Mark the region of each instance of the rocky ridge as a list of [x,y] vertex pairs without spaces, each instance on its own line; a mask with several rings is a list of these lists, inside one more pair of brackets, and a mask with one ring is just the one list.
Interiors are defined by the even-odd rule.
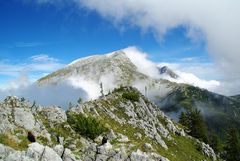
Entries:
[[[55,106],[49,107],[44,107],[30,103],[24,99],[19,99],[15,97],[7,97],[0,105],[0,160],[13,161],[75,161],[82,160],[86,161],[95,160],[124,160],[128,161],[151,160],[158,160],[163,161],[174,160],[178,161],[195,160],[217,160],[214,151],[207,145],[187,135],[182,128],[162,113],[156,105],[151,102],[134,88],[130,87],[121,87],[106,95],[101,98],[78,105],[64,112],[61,108]],[[77,133],[68,120],[68,116],[82,114],[87,117],[94,117],[105,126],[108,130],[94,139],[90,139]],[[37,142],[31,143],[27,140],[27,134],[28,130],[32,132],[36,138]],[[107,137],[107,142],[102,144],[103,137]]]

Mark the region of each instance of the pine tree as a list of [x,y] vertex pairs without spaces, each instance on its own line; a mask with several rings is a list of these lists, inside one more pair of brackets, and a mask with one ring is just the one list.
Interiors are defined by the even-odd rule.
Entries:
[[179,123],[186,127],[187,128],[189,128],[190,122],[190,120],[187,115],[186,112],[182,112],[179,119]]
[[218,153],[219,152],[222,150],[222,146],[219,136],[217,135],[212,131],[208,136],[208,141],[210,142],[208,142],[211,148],[212,147],[214,150],[214,151]]
[[190,112],[190,121],[191,119],[190,126],[190,135],[201,140],[201,141],[205,141],[203,142],[208,143],[207,132],[206,126],[204,122],[203,118],[200,111],[196,109],[195,109]]
[[240,161],[240,135],[238,131],[234,128],[233,128],[229,130],[227,139],[226,146],[225,145],[224,149],[226,152],[225,159],[228,161]]
[[204,122],[203,118],[200,111],[196,109],[192,110],[190,110],[186,112],[182,112],[179,119],[179,123],[180,123],[187,128],[188,131],[189,129],[189,134],[194,137],[199,139],[207,143],[208,142],[206,126]]

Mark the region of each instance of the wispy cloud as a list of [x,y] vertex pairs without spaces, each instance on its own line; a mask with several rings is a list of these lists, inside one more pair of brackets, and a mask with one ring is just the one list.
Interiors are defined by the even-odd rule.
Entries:
[[33,76],[36,77],[36,75],[42,76],[43,73],[49,73],[54,71],[66,65],[62,63],[57,59],[52,57],[51,57],[46,54],[38,54],[40,55],[36,55],[32,56],[24,62],[16,64],[14,64],[9,61],[0,61],[0,75],[2,75],[16,77],[21,73],[28,73],[31,78]]
[[50,57],[46,54],[38,54],[40,55],[35,55],[30,57],[30,60],[34,62],[46,62],[44,63],[51,62],[58,62],[59,60],[55,58],[51,57]]
[[35,47],[44,45],[44,43],[38,42],[19,42],[15,43],[13,47],[20,48]]

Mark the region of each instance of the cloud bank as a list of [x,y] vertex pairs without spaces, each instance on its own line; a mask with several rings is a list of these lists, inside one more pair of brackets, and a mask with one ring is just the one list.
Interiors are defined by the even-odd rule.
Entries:
[[[129,47],[125,49],[123,49],[123,50],[134,65],[138,68],[139,72],[144,73],[144,74],[157,79],[161,78],[166,79],[173,82],[180,83],[185,83],[202,88],[208,89],[208,90],[216,92],[217,91],[221,93],[225,92],[223,91],[218,89],[220,85],[220,82],[216,80],[207,80],[202,78],[202,79],[198,77],[194,74],[194,70],[191,70],[191,68],[194,68],[193,64],[189,66],[185,66],[178,64],[173,64],[161,62],[157,63],[155,63],[148,59],[148,54],[141,51],[138,48],[134,47]],[[167,75],[161,75],[157,67],[164,67],[162,66],[167,66],[171,68],[176,74],[180,76],[178,79],[174,79]],[[199,72],[201,68],[198,63],[198,65]],[[185,72],[187,71],[192,71],[190,72]]]
[[215,59],[218,65],[227,72],[231,71],[231,77],[234,77],[234,72],[240,74],[240,69],[238,65],[240,61],[240,43],[239,39],[240,35],[240,21],[239,17],[240,13],[240,1],[236,0],[228,1],[230,0],[195,0],[191,1],[187,0],[171,0],[167,1],[163,0],[123,0],[119,1],[105,0],[100,1],[96,0],[77,0],[78,3],[92,10],[96,11],[104,17],[118,24],[128,24],[139,27],[146,31],[153,31],[158,39],[163,39],[165,34],[170,30],[179,26],[184,26],[187,30],[187,36],[191,38],[195,41],[203,38],[206,42],[208,51],[210,52]]
[[62,82],[57,85],[50,85],[38,86],[38,85],[34,83],[29,83],[28,85],[22,86],[17,87],[19,88],[0,89],[0,99],[2,100],[7,96],[16,96],[20,98],[22,98],[23,97],[32,102],[34,101],[38,104],[45,106],[57,105],[65,109],[67,109],[69,105],[69,103],[76,104],[80,96],[83,100],[88,100],[88,95],[84,90],[80,88],[76,88],[70,84],[66,82]]
[[123,51],[135,66],[137,66],[137,67],[140,72],[153,78],[159,78],[159,72],[157,68],[155,63],[149,60],[148,59],[148,54],[141,51],[138,48],[134,47],[130,47],[123,49]]

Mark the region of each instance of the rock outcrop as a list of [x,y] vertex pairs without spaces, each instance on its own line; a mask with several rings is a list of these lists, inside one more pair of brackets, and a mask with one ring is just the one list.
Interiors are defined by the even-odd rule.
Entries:
[[[107,160],[114,161],[150,161],[159,160],[157,161],[182,160],[178,158],[184,158],[184,160],[211,159],[216,160],[215,152],[208,145],[197,140],[189,136],[175,123],[161,112],[158,107],[143,96],[135,88],[129,87],[121,87],[103,98],[87,102],[70,109],[67,112],[56,106],[48,107],[43,107],[15,97],[7,97],[0,105],[0,161],[89,161],[103,161]],[[87,118],[89,117],[95,119],[108,130],[99,135],[95,139],[91,139],[85,135],[76,130],[75,124],[72,123],[69,116],[81,115]],[[35,137],[37,142],[31,144],[27,139],[27,134],[30,130]],[[185,146],[189,146],[192,148],[191,155],[186,151]],[[198,150],[196,145],[201,145],[201,151]]]

